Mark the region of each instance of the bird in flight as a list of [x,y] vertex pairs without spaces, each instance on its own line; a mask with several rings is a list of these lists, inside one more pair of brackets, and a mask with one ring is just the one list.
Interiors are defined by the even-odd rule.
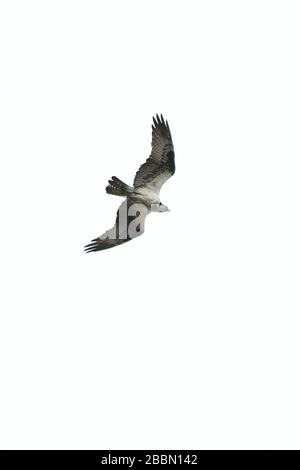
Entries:
[[152,151],[145,163],[141,165],[136,174],[134,179],[133,186],[129,186],[113,175],[105,191],[110,194],[126,198],[119,207],[115,223],[113,227],[97,238],[93,239],[90,244],[85,246],[85,251],[90,252],[104,250],[120,245],[133,239],[143,234],[145,220],[148,214],[152,212],[164,212],[170,210],[160,200],[160,191],[162,186],[175,172],[174,149],[170,129],[167,121],[161,116],[156,115],[153,119],[152,130]]

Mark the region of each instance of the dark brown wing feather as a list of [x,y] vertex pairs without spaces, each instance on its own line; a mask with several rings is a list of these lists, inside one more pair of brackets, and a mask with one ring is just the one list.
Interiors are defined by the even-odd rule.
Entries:
[[150,156],[143,165],[142,164],[135,176],[134,183],[135,188],[147,185],[153,186],[151,187],[159,192],[159,191],[163,183],[175,173],[174,149],[171,134],[169,127],[168,122],[164,120],[163,116],[159,117],[157,114],[155,119],[153,117],[152,134],[152,151]]
[[102,235],[95,239],[89,244],[85,246],[85,251],[88,252],[98,251],[108,249],[120,245],[133,239],[143,234],[144,232],[144,224],[146,217],[149,212],[147,208],[142,204],[138,204],[127,198],[120,206],[118,210],[115,225],[109,230]]

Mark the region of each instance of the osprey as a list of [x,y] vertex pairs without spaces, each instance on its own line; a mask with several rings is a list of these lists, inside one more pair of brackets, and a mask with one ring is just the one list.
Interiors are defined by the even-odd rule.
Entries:
[[106,193],[119,196],[126,198],[119,208],[117,214],[115,225],[109,230],[102,235],[95,239],[85,247],[85,252],[99,251],[117,246],[133,239],[144,233],[144,225],[147,215],[151,212],[164,212],[170,210],[160,200],[160,191],[162,186],[175,172],[174,149],[170,129],[167,121],[161,116],[156,115],[156,118],[153,117],[152,133],[152,149],[151,154],[144,164],[141,165],[136,174],[134,179],[133,186],[129,186],[118,178],[114,176],[109,180],[109,184],[106,188]]

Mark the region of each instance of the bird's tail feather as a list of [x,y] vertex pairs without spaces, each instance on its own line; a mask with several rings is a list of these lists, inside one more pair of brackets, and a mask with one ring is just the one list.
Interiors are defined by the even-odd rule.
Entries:
[[130,195],[134,190],[133,188],[126,184],[118,178],[114,176],[109,180],[109,184],[106,188],[106,192],[109,194],[126,197]]

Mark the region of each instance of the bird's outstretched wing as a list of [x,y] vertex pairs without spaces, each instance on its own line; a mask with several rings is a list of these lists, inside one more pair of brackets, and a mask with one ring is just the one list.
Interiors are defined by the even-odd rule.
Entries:
[[108,249],[120,245],[133,239],[143,234],[144,232],[144,225],[147,214],[148,215],[149,211],[145,205],[136,203],[128,198],[120,205],[118,210],[115,225],[109,230],[97,238],[92,240],[91,243],[85,246],[85,251],[88,252],[98,251]]
[[174,149],[170,129],[167,121],[164,121],[162,114],[160,118],[157,114],[155,119],[153,117],[152,134],[152,151],[150,156],[143,165],[142,164],[135,176],[134,183],[135,188],[146,186],[159,194],[161,187],[175,172],[175,168]]

